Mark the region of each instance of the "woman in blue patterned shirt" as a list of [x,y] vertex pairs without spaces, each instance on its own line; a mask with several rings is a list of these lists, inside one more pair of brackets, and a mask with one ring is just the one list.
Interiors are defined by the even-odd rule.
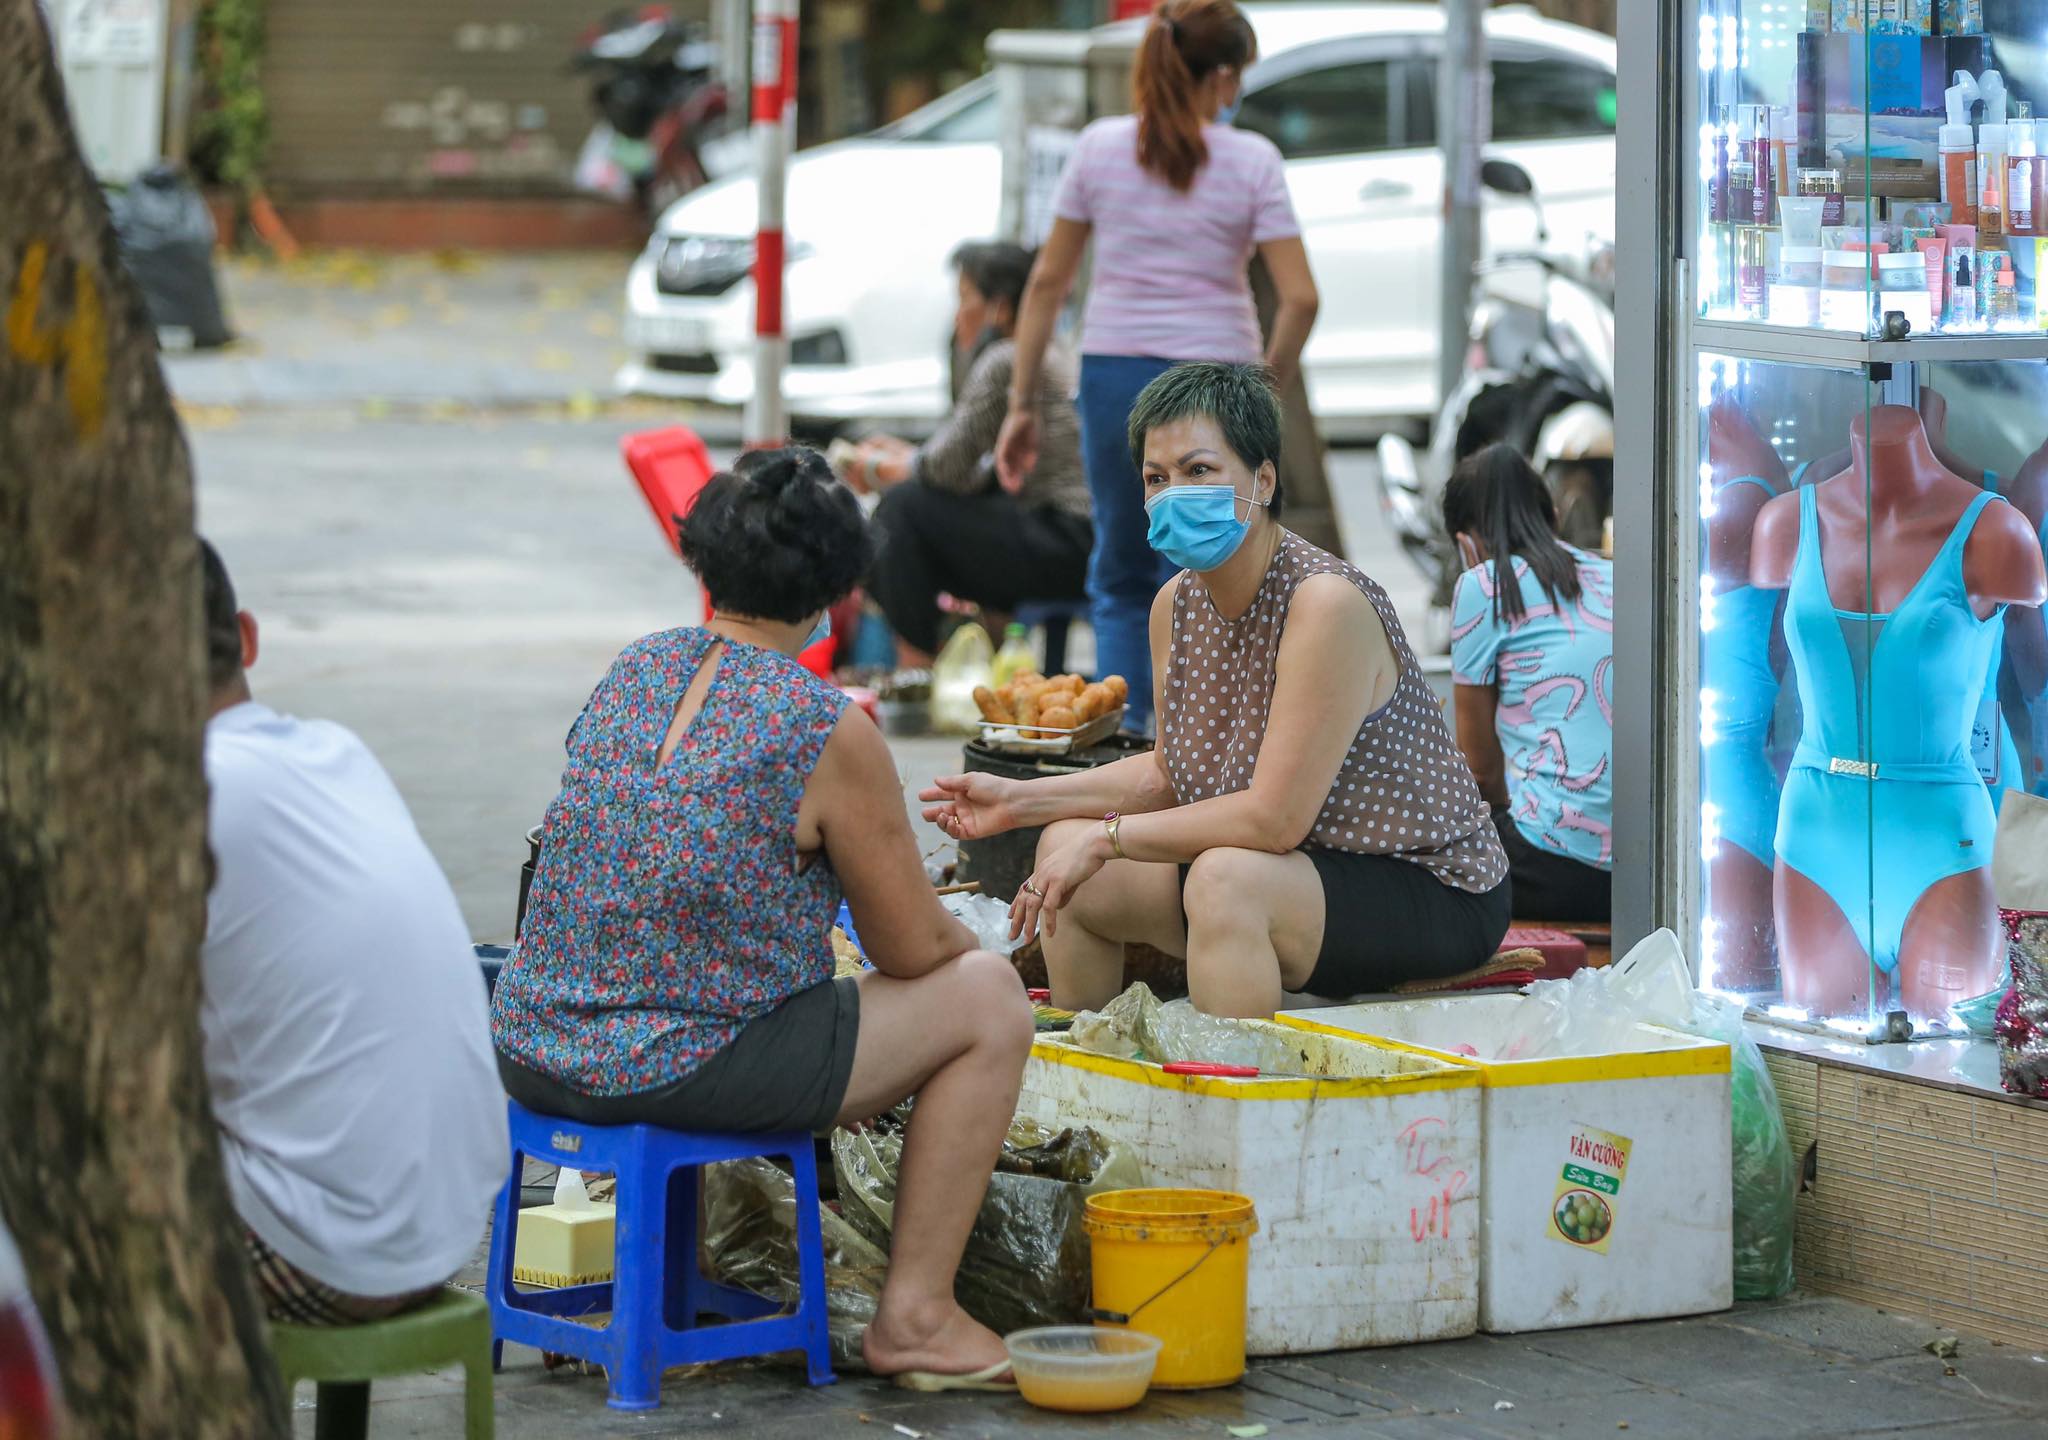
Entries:
[[[900,1172],[891,1266],[864,1351],[874,1373],[926,1384],[998,1379],[1007,1368],[1000,1338],[964,1315],[953,1298],[954,1274],[1016,1100],[1032,1028],[1028,1002],[1008,961],[975,948],[972,934],[940,905],[923,873],[893,760],[878,727],[795,659],[867,568],[872,549],[856,503],[816,453],[792,449],[754,454],[710,483],[681,526],[682,549],[718,615],[706,625],[647,635],[620,654],[570,730],[561,790],[548,812],[524,930],[494,995],[493,1028],[507,1092],[528,1108],[592,1123],[649,1123],[692,1131],[817,1130],[870,1118],[912,1093],[917,1097]],[[829,931],[843,894],[876,969],[857,980],[835,980]]]
[[1444,520],[1463,565],[1452,605],[1452,656],[1457,738],[1489,803],[1509,864],[1515,914],[1529,919],[1605,923],[1611,918],[1613,583],[1611,562],[1566,545],[1556,535],[1554,505],[1543,480],[1512,447],[1495,443],[1461,462],[1445,487]]

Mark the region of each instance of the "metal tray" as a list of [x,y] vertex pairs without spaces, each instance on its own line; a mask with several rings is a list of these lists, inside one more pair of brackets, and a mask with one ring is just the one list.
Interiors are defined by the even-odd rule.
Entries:
[[980,743],[986,749],[1000,753],[1023,755],[1062,754],[1099,743],[1117,732],[1126,708],[1119,706],[1072,730],[1057,730],[1035,727],[1027,729],[984,720],[978,723]]

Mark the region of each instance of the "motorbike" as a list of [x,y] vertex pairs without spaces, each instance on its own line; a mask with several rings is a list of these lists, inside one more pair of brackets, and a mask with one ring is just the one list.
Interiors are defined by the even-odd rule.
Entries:
[[680,23],[666,7],[650,6],[636,12],[616,12],[587,33],[569,69],[590,76],[592,104],[600,119],[585,142],[576,170],[580,187],[618,199],[634,199],[650,217],[713,177],[705,154],[734,127],[730,98],[718,68],[719,54],[702,27]]
[[1561,539],[1597,554],[1606,543],[1613,496],[1614,276],[1612,243],[1597,241],[1582,257],[1554,253],[1530,174],[1512,161],[1485,161],[1481,181],[1493,192],[1526,200],[1538,211],[1537,249],[1500,253],[1475,269],[1468,345],[1462,378],[1444,399],[1433,425],[1426,454],[1419,456],[1404,437],[1389,434],[1378,444],[1383,504],[1404,551],[1436,588],[1431,608],[1446,618],[1460,566],[1441,519],[1443,489],[1458,462],[1495,441],[1511,444],[1544,476],[1556,504]]

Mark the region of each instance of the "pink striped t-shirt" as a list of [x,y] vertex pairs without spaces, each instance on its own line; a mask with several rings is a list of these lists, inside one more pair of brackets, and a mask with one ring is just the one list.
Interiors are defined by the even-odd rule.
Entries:
[[1263,348],[1246,272],[1254,249],[1262,243],[1300,235],[1278,149],[1264,137],[1213,122],[1203,128],[1209,156],[1185,193],[1138,165],[1136,116],[1098,119],[1083,130],[1065,168],[1055,200],[1056,216],[1093,226],[1094,262],[1080,348],[1084,353],[1174,360],[1255,361]]

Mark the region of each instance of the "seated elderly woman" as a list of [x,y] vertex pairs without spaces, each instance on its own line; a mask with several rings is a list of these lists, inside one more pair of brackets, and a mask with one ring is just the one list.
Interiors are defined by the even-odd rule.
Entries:
[[[926,1388],[998,1382],[1007,1368],[1002,1342],[954,1302],[954,1275],[1016,1101],[1033,1022],[1017,975],[942,907],[925,876],[890,753],[877,726],[795,659],[869,564],[870,545],[856,501],[815,453],[794,449],[750,455],[735,474],[715,476],[681,526],[682,549],[718,614],[708,625],[646,635],[620,654],[570,729],[561,791],[548,809],[525,927],[495,991],[493,1030],[506,1092],[532,1110],[598,1124],[641,1123],[709,1131],[817,1130],[867,1119],[915,1093],[901,1170],[891,1265],[863,1349],[873,1372]],[[836,981],[829,934],[843,894],[875,970]]]
[[1405,980],[1447,977],[1485,962],[1509,925],[1508,867],[1486,805],[1380,585],[1279,525],[1279,403],[1258,367],[1202,362],[1169,370],[1140,394],[1129,421],[1131,448],[1142,472],[1152,545],[1183,570],[1161,590],[1150,615],[1160,735],[1157,750],[1078,774],[1021,782],[978,773],[941,779],[925,792],[926,816],[960,838],[1044,825],[1035,871],[1016,898],[1012,922],[1021,935],[1042,930],[1054,1004],[1098,1007],[1122,988],[1122,945],[1139,941],[1184,958],[1190,996],[1201,1010],[1228,1016],[1269,1016],[1291,991],[1333,998],[1386,990]]

